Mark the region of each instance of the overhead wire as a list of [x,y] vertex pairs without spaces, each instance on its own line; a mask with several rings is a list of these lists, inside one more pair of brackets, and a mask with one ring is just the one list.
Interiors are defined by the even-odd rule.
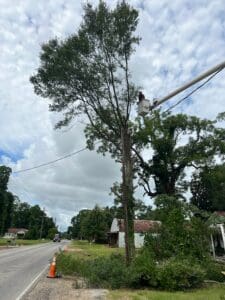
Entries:
[[88,149],[88,147],[85,147],[81,149],[66,155],[62,157],[60,157],[54,160],[52,160],[48,162],[37,165],[33,167],[28,168],[16,171],[11,172],[14,174],[17,174],[29,171],[40,168],[41,167],[42,167],[53,164],[57,162],[73,156],[78,154],[79,153],[80,153]]
[[174,104],[169,107],[169,108],[164,111],[164,113],[165,113],[171,110],[187,99],[197,91],[207,84],[210,81],[219,73],[224,69],[223,67],[221,68],[210,76],[208,79],[206,79],[203,83],[199,85],[188,94],[179,100]]
[[[81,149],[77,151],[76,151],[64,156],[48,162],[37,165],[33,167],[28,168],[17,171],[14,171],[11,173],[16,174],[17,174],[29,171],[53,164],[57,162],[65,159],[76,155],[88,149],[88,147],[85,147]],[[218,71],[213,74],[206,80],[201,84],[198,86],[188,94],[172,105],[167,109],[163,112],[165,113],[172,110],[173,109],[181,103],[187,99],[197,91],[207,84],[210,81],[220,72],[225,68],[220,68]]]

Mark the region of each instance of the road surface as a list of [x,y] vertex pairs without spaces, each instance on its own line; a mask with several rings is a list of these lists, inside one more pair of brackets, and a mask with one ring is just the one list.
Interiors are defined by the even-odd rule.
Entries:
[[19,300],[24,292],[32,283],[44,269],[48,267],[50,258],[51,260],[54,253],[58,251],[60,246],[61,248],[68,242],[63,241],[60,243],[55,243],[51,242],[49,243],[32,246],[27,246],[22,247],[3,250],[0,251],[0,299],[9,300]]

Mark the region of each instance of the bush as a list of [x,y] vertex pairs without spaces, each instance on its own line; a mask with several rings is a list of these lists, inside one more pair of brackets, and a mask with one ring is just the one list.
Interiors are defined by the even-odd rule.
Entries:
[[205,277],[205,273],[199,265],[193,265],[191,261],[187,260],[179,260],[171,259],[158,266],[157,271],[157,277],[158,283],[160,288],[168,290],[183,290],[200,286],[202,284]]
[[80,276],[85,277],[88,272],[88,266],[86,261],[79,258],[75,258],[73,255],[61,253],[57,257],[57,271],[64,274],[65,275],[76,275]]
[[157,285],[156,278],[156,264],[153,258],[153,256],[151,252],[144,248],[134,260],[129,269],[129,285],[136,287],[151,286],[155,286]]
[[114,289],[122,287],[125,287],[127,284],[127,274],[128,276],[127,268],[125,262],[124,256],[116,254],[112,254],[111,256],[107,257],[100,257],[92,261],[89,261],[88,271],[87,276],[87,278],[90,284],[96,287],[110,288]]
[[223,282],[225,278],[225,276],[220,272],[225,271],[225,265],[223,264],[221,264],[211,260],[212,261],[207,261],[202,264],[202,268],[204,269],[206,273],[205,278],[207,280],[212,280],[220,282]]

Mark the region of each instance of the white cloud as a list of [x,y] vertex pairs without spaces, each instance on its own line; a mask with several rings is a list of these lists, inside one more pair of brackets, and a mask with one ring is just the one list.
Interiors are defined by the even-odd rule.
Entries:
[[[0,141],[0,153],[4,153],[1,162],[9,164],[16,170],[30,167],[70,153],[85,146],[85,140],[81,124],[77,123],[67,132],[53,130],[56,116],[49,112],[47,102],[34,94],[29,78],[35,71],[39,63],[40,44],[56,36],[63,38],[71,34],[77,29],[82,17],[82,6],[85,1],[63,0],[39,1],[29,0],[25,1],[21,0],[15,1],[0,0],[0,43],[1,47],[0,64],[0,126],[1,130]],[[142,86],[147,98],[159,97],[164,95],[199,73],[224,60],[225,54],[225,8],[223,0],[208,1],[204,0],[195,1],[181,0],[172,1],[166,0],[131,0],[130,3],[140,10],[140,21],[137,33],[143,38],[132,60],[133,78],[138,85]],[[104,158],[93,152],[87,151],[51,166],[12,176],[10,183],[11,190],[30,203],[38,203],[48,211],[62,226],[66,226],[69,219],[74,213],[85,207],[93,207],[97,201],[102,205],[113,203],[108,194],[110,185],[120,178],[119,166],[114,163],[109,157]],[[175,111],[181,111],[207,118],[214,118],[218,112],[223,111],[225,101],[224,72],[220,73],[213,81],[195,94],[190,101],[178,106]],[[113,0],[106,3],[113,6],[118,2]],[[15,161],[11,162],[6,153]],[[178,97],[170,102],[176,102]],[[97,0],[91,2],[96,5]]]

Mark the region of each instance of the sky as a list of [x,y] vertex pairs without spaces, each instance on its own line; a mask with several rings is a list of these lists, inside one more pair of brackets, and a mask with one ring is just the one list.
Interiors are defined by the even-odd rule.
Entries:
[[[0,0],[0,126],[1,130],[0,139],[0,163],[11,167],[14,172],[35,166],[58,158],[85,147],[85,138],[83,132],[84,125],[79,122],[74,122],[72,127],[53,130],[57,117],[54,113],[48,111],[48,104],[46,100],[35,95],[29,79],[36,71],[39,65],[39,55],[42,44],[52,38],[57,37],[63,39],[76,32],[82,19],[82,7],[87,1],[71,0]],[[198,0],[194,1],[184,0],[132,0],[128,2],[139,11],[139,24],[136,32],[142,39],[131,61],[131,68],[134,82],[140,86],[148,99],[162,97],[200,73],[225,60],[225,9],[224,0]],[[101,206],[112,205],[114,200],[109,194],[113,182],[120,181],[120,166],[113,161],[109,156],[104,157],[93,151],[86,150],[77,155],[49,166],[44,167],[22,173],[12,173],[9,184],[9,190],[31,205],[39,204],[49,215],[56,219],[60,230],[65,230],[69,224],[71,217],[78,213],[82,208],[92,208],[97,204]],[[225,70],[217,75],[212,81],[176,108],[173,112],[182,112],[205,118],[213,119],[220,112],[225,110]],[[176,97],[164,105],[163,109],[177,101],[185,93]],[[113,7],[118,1],[108,0],[107,4]],[[138,196],[142,195],[144,191],[138,190]],[[147,204],[151,203],[151,199],[145,199]],[[98,1],[88,1],[95,5]]]

